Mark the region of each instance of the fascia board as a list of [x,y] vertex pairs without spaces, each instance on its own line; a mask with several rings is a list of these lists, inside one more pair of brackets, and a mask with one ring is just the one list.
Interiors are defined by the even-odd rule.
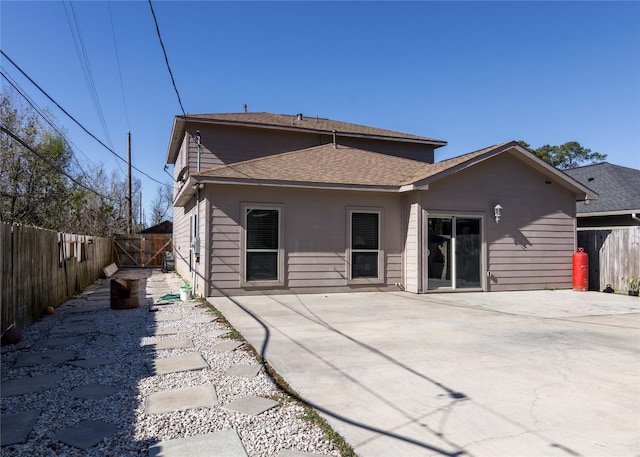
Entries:
[[174,119],[167,153],[166,162],[168,164],[175,164],[184,136],[186,129],[186,124],[185,120],[180,117],[176,116]]
[[359,191],[388,192],[399,192],[398,186],[376,186],[354,185],[319,183],[303,183],[296,181],[276,181],[232,178],[210,178],[200,175],[197,180],[197,183],[223,185],[236,185],[257,186],[313,189]]
[[613,216],[618,215],[623,215],[640,214],[640,207],[639,209],[635,209],[608,211],[604,211],[584,213],[577,213],[576,215],[578,218],[585,217]]

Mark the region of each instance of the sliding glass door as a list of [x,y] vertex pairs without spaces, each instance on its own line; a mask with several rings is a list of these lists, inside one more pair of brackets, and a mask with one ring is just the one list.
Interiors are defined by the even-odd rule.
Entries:
[[429,217],[427,225],[427,237],[428,241],[427,254],[427,285],[429,290],[448,289],[482,288],[481,273],[482,266],[481,257],[482,246],[481,227],[481,218],[475,218],[451,216],[449,217]]

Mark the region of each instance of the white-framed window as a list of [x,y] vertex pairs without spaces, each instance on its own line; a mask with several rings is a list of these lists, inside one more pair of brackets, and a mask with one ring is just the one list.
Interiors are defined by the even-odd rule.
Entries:
[[353,281],[371,282],[372,281],[378,282],[383,280],[383,252],[381,244],[382,211],[378,209],[369,209],[351,208],[348,212],[349,256],[349,279]]
[[243,272],[243,283],[247,285],[279,285],[283,284],[284,258],[282,244],[283,237],[281,232],[283,211],[282,205],[257,204],[242,204],[244,234],[243,239],[244,250],[243,261],[244,265]]

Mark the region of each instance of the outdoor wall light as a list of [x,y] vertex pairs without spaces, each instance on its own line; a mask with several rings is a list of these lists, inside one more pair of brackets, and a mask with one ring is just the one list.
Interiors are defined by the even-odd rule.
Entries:
[[494,221],[497,223],[499,223],[501,219],[501,212],[503,208],[502,207],[500,204],[496,204],[494,208]]
[[204,187],[204,183],[196,183],[198,184],[194,184],[191,186],[193,190],[199,189],[203,189]]

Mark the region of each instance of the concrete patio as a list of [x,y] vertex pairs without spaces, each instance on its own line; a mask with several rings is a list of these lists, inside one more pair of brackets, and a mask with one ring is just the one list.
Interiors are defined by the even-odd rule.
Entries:
[[360,457],[460,455],[487,456],[637,456],[640,452],[640,300],[633,297],[599,293],[564,291],[519,292],[416,295],[405,293],[366,293],[319,295],[268,295],[209,299],[302,397],[312,404],[353,447]]

